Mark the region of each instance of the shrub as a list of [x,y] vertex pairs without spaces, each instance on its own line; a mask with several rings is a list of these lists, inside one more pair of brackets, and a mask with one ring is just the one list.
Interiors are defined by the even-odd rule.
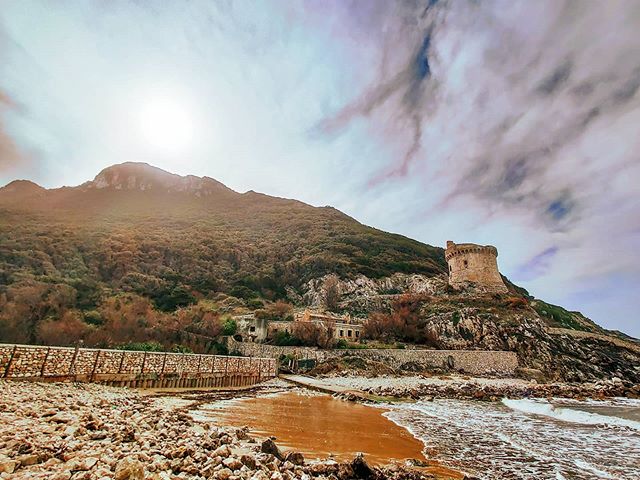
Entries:
[[424,330],[420,323],[420,307],[425,298],[415,295],[404,295],[393,302],[391,313],[374,313],[370,315],[368,320],[365,325],[364,334],[365,338],[376,340],[381,340],[389,343],[395,340],[400,341],[414,343],[423,343],[425,340]]
[[303,345],[324,348],[329,348],[333,346],[334,342],[334,329],[332,324],[319,324],[312,322],[307,322],[299,321],[293,323],[293,335],[301,341]]
[[280,331],[276,333],[276,334],[273,340],[273,344],[279,346],[302,346],[303,342],[299,339],[291,334],[287,331]]
[[225,318],[227,319],[223,320],[222,327],[222,335],[226,336],[230,336],[234,335],[237,331],[237,323],[234,319],[230,318]]
[[177,344],[172,347],[171,351],[175,353],[193,353],[193,350],[189,347],[185,345],[179,344]]
[[104,321],[100,313],[96,310],[90,310],[85,312],[84,313],[84,322],[90,325],[98,326],[103,325]]
[[133,342],[117,346],[115,348],[120,350],[135,351],[145,351],[160,352],[165,351],[164,347],[158,342],[148,341],[150,342]]

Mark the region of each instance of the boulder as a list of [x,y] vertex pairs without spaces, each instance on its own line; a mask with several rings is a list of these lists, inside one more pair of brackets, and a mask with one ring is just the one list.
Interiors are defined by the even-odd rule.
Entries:
[[302,453],[293,451],[288,451],[284,459],[286,461],[288,461],[295,465],[304,465],[305,461],[304,457]]
[[228,480],[233,474],[233,472],[228,468],[224,468],[216,472],[215,477],[217,479],[224,480]]
[[273,455],[280,460],[283,460],[283,456],[281,452],[273,440],[269,439],[263,441],[261,445],[261,452]]
[[372,469],[368,464],[364,458],[363,454],[359,452],[351,463],[351,467],[354,473],[355,478],[362,479],[367,479],[372,478],[374,473]]
[[241,456],[240,461],[246,466],[253,471],[256,467],[256,460],[253,456],[245,454]]
[[144,480],[144,468],[141,462],[139,462],[135,457],[125,457],[116,464],[114,480]]
[[15,470],[19,463],[13,460],[6,459],[2,459],[4,460],[0,460],[0,473],[5,473],[12,474]]

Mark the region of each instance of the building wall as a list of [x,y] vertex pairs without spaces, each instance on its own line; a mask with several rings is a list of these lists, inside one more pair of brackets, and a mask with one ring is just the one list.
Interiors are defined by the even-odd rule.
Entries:
[[518,360],[515,352],[505,351],[461,350],[364,349],[352,350],[323,350],[307,347],[281,347],[262,344],[246,343],[237,342],[230,340],[229,348],[247,356],[257,356],[278,358],[289,355],[294,356],[299,359],[313,359],[320,362],[345,356],[353,355],[381,362],[395,369],[399,369],[403,365],[410,363],[416,364],[425,369],[440,368],[459,370],[472,374],[480,375],[494,373],[513,375],[518,365]]
[[455,287],[461,286],[468,282],[472,282],[490,291],[503,292],[507,292],[507,289],[500,275],[497,263],[497,249],[492,246],[483,246],[472,244],[461,244],[457,245],[452,242],[447,242],[447,247],[445,254],[449,267],[449,283]]
[[253,382],[277,376],[277,361],[272,358],[245,358],[210,355],[97,349],[0,344],[0,375],[4,378],[30,378],[104,382],[116,384],[120,382],[134,382],[133,386],[140,386],[155,382],[162,387],[160,380],[171,379],[179,382],[185,380],[197,385],[176,385],[179,386],[214,386],[214,381],[208,382],[203,380],[218,378],[236,378],[249,379]]

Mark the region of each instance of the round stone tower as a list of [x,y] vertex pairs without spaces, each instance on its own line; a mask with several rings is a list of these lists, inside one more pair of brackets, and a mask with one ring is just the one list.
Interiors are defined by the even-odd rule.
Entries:
[[468,243],[461,244],[457,244],[448,240],[445,255],[449,268],[449,284],[455,287],[460,287],[470,283],[488,292],[507,293],[507,288],[503,281],[498,269],[497,262],[497,257],[498,253],[496,247],[490,245],[486,246]]

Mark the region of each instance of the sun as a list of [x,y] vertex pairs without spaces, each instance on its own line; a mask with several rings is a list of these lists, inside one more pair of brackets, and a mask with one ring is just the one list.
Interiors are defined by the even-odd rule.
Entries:
[[153,153],[171,155],[185,153],[193,148],[195,132],[195,117],[189,102],[172,92],[157,92],[149,96],[140,106],[137,117],[137,122],[140,138],[146,148]]

